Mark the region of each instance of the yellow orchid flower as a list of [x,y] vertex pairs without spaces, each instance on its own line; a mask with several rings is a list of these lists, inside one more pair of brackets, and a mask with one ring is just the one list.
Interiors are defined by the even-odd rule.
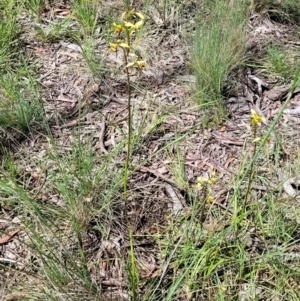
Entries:
[[251,109],[251,124],[254,126],[260,126],[261,122],[263,122],[263,117],[258,114],[254,109]]
[[146,67],[145,66],[145,61],[136,61],[136,65],[140,68]]
[[143,26],[144,22],[145,21],[141,20],[135,23],[124,21],[124,25],[126,28],[138,30],[139,29]]
[[208,180],[203,177],[199,177],[198,176],[197,181],[199,184],[204,184],[206,182],[208,182],[206,181]]
[[211,184],[213,185],[217,183],[217,178],[213,177],[209,178],[210,185]]
[[205,178],[203,177],[199,177],[198,176],[197,181],[196,187],[200,190],[207,185],[207,181],[209,181]]
[[110,45],[110,51],[116,51],[119,45],[116,43],[109,43]]
[[207,198],[207,203],[208,203],[212,204],[214,201],[214,197],[211,195],[210,194]]
[[124,27],[122,24],[118,24],[115,22],[114,21],[113,25],[115,28],[114,33],[119,33],[123,31]]

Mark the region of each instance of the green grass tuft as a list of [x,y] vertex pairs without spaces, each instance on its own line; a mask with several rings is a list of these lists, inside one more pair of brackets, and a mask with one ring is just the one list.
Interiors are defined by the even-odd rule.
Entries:
[[279,0],[273,1],[275,0],[265,0],[261,1],[259,0],[252,0],[252,8],[255,12],[256,11],[269,14],[271,18],[281,22],[287,22],[285,23],[294,22],[296,25],[300,20],[300,4],[298,0],[285,0],[283,1]]
[[234,1],[229,4],[222,1],[204,1],[204,13],[200,14],[198,23],[196,24],[197,28],[194,40],[191,63],[193,71],[196,77],[195,93],[199,103],[218,107],[222,101],[222,90],[225,82],[233,69],[242,64],[245,53],[245,24],[247,13],[245,6],[241,1]]
[[273,45],[267,45],[267,52],[263,66],[269,74],[273,76],[278,77],[283,81],[291,81],[293,77],[297,67],[297,63],[299,62],[299,55],[296,53],[289,52],[281,47]]
[[94,34],[95,29],[97,24],[97,20],[99,16],[98,13],[98,8],[99,10],[98,4],[99,2],[95,0],[88,0],[90,1],[82,0],[73,0],[72,2],[73,14],[84,30],[85,34],[90,35]]

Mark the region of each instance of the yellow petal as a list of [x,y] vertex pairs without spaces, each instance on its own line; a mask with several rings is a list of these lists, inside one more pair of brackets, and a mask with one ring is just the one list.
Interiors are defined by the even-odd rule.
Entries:
[[119,46],[126,49],[130,49],[130,46],[126,43],[122,43],[120,44],[119,45]]
[[109,43],[110,45],[110,51],[116,51],[118,47],[118,44],[114,43]]
[[140,68],[146,67],[145,66],[145,61],[136,61],[137,66]]
[[122,24],[118,24],[114,22],[113,25],[115,28],[115,32],[114,30],[115,33],[119,33],[123,30],[124,26]]
[[208,181],[206,180],[208,179],[206,179],[202,177],[198,177],[197,180],[197,181],[199,184],[203,184]]
[[137,58],[137,55],[134,53],[131,53],[128,55],[134,58]]
[[138,12],[135,12],[136,17],[137,16],[142,20],[144,20],[144,15],[143,17],[142,13]]
[[213,203],[214,201],[214,197],[210,195],[207,197],[207,202],[209,203]]
[[212,185],[213,183],[213,185],[217,183],[217,178],[213,177],[212,176],[209,180]]
[[134,28],[137,29],[139,29],[143,26],[144,22],[145,21],[142,20],[138,21],[138,22],[134,24]]
[[134,26],[134,24],[130,22],[126,22],[126,20],[124,23],[125,27],[129,28],[133,28]]
[[261,124],[262,121],[264,121],[264,118],[257,113],[254,109],[251,109],[251,121],[252,125],[256,125],[256,126]]
[[135,62],[133,62],[128,64],[124,67],[126,68],[133,67],[135,64]]
[[201,190],[203,189],[203,184],[199,183],[198,182],[195,186],[196,189]]
[[123,12],[121,16],[121,20],[125,20],[124,19],[127,13],[126,11],[124,12]]

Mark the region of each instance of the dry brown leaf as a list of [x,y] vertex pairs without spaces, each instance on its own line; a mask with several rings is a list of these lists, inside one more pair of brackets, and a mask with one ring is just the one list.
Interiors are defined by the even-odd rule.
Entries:
[[11,238],[17,234],[20,230],[21,229],[17,229],[15,230],[14,230],[10,232],[6,235],[0,238],[0,245],[3,244],[4,244],[10,241]]
[[106,286],[110,286],[119,287],[126,286],[125,281],[124,281],[121,279],[114,279],[113,278],[106,280],[102,280],[101,284]]
[[224,166],[226,167],[224,168],[228,168],[231,163],[237,158],[234,157],[230,157],[232,158],[228,158],[226,161]]
[[207,166],[209,170],[213,170],[215,169],[213,164],[212,164],[206,161],[208,161],[208,158],[207,158],[198,165],[196,166],[200,169],[204,169],[205,166]]
[[183,206],[176,193],[171,185],[167,184],[165,188],[167,194],[173,204],[172,209],[173,212],[176,216],[183,208]]
[[20,300],[24,300],[24,299],[26,296],[26,294],[22,293],[14,293],[6,295],[5,295],[3,300],[5,301]]
[[289,90],[290,90],[290,86],[288,85],[284,85],[282,86],[276,86],[273,88],[269,90],[264,93],[264,97],[272,101],[276,101],[278,100],[282,101],[286,96]]
[[33,49],[34,49],[36,54],[39,56],[46,56],[47,54],[47,53],[46,49],[38,47],[34,47]]
[[[299,193],[298,186],[299,188],[300,181],[299,176],[297,176],[292,178],[291,178],[284,182],[283,187],[285,191],[289,196],[293,197],[297,197]],[[293,187],[294,185],[296,188],[296,189]]]
[[75,103],[78,101],[76,100],[71,99],[65,95],[61,93],[58,97],[57,100],[67,102]]
[[56,8],[57,9],[53,9],[53,13],[54,15],[67,16],[71,14],[71,10],[67,8],[66,9]]
[[213,133],[212,134],[220,143],[225,144],[240,146],[243,146],[244,144],[244,142],[243,141],[231,136],[223,134],[219,134]]
[[140,274],[140,277],[143,279],[151,279],[156,277],[157,276],[154,272],[156,268],[156,266],[152,264],[148,264],[147,269],[148,267],[148,271],[145,272]]

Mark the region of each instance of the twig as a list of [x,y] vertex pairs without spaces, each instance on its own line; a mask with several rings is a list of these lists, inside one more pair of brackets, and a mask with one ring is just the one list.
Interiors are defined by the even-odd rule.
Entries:
[[11,263],[22,265],[23,265],[23,264],[14,260],[9,259],[5,258],[0,258],[0,262]]
[[102,153],[107,154],[108,154],[108,152],[105,148],[104,143],[103,139],[104,140],[105,127],[105,123],[103,122],[99,124],[99,132],[98,137],[99,139],[95,146],[95,150],[100,149]]
[[244,144],[244,142],[234,138],[235,137],[231,137],[223,135],[217,135],[216,133],[212,133],[213,136],[222,143],[225,144],[240,146],[243,146]]
[[147,172],[152,174],[166,182],[172,185],[177,188],[179,188],[177,183],[170,179],[158,172],[146,167],[142,167],[141,166],[140,171],[145,173]]

